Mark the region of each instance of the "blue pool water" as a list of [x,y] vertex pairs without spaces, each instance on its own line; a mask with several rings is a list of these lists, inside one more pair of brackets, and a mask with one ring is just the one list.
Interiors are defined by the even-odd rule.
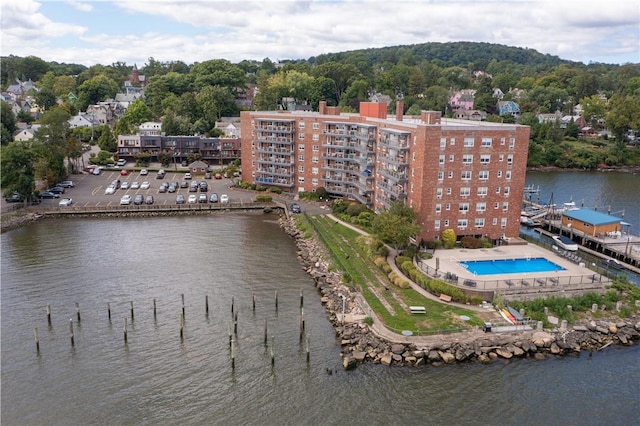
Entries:
[[506,274],[521,273],[549,272],[565,270],[566,269],[552,262],[545,258],[539,257],[537,258],[523,258],[495,260],[467,261],[460,262],[461,265],[471,272],[477,275]]

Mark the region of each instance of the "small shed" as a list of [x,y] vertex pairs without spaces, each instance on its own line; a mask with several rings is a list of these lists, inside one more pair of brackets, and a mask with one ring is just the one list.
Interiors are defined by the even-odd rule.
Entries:
[[189,169],[192,174],[205,174],[208,170],[208,164],[202,161],[198,160],[197,160],[188,165]]
[[584,233],[595,238],[601,234],[605,235],[609,235],[621,232],[621,227],[622,219],[617,217],[593,210],[587,209],[576,209],[566,211],[562,213],[562,225]]

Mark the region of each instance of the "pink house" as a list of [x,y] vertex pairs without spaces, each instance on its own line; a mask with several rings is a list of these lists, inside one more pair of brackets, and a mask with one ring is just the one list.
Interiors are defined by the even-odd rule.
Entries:
[[449,100],[449,105],[455,110],[472,110],[474,105],[474,96],[476,91],[472,89],[465,89],[455,93]]

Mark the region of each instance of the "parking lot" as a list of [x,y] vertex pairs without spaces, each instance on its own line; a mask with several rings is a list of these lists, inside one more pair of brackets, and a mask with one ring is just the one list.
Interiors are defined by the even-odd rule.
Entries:
[[[132,171],[125,175],[121,175],[121,169],[104,169],[100,175],[84,174],[71,175],[69,179],[75,183],[75,188],[68,188],[56,199],[43,199],[40,205],[44,207],[58,207],[59,201],[63,198],[71,198],[73,202],[72,207],[101,207],[118,206],[123,195],[129,195],[133,198],[140,193],[145,198],[149,195],[154,196],[154,205],[176,205],[176,196],[181,195],[187,200],[191,194],[199,195],[203,192],[189,192],[189,186],[191,182],[196,181],[200,182],[204,180],[208,183],[207,200],[212,192],[219,195],[227,194],[231,203],[252,201],[254,194],[250,192],[236,190],[229,188],[233,183],[229,178],[215,179],[204,179],[204,175],[193,175],[186,188],[180,187],[180,183],[185,181],[185,173],[181,171],[173,171],[167,170],[164,179],[157,179],[155,171],[150,170],[147,176],[140,175],[140,171]],[[127,181],[129,189],[118,188],[112,195],[104,193],[108,186],[118,178],[121,184]],[[159,192],[160,187],[165,181],[168,185],[173,182],[177,184],[176,192]],[[149,189],[130,189],[135,181],[141,186],[145,181],[149,183]]]

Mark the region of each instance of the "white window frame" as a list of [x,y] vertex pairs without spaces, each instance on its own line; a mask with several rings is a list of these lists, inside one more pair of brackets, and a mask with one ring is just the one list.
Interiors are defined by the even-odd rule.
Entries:
[[467,181],[471,180],[472,176],[472,174],[471,170],[463,170],[461,173],[461,180],[463,181]]
[[457,228],[460,229],[466,229],[468,225],[468,219],[464,218],[461,218],[457,220]]
[[484,147],[491,147],[492,145],[492,138],[484,137],[481,140],[481,146]]
[[485,212],[486,210],[486,202],[478,202],[476,205],[476,212]]
[[478,187],[477,190],[477,195],[482,198],[487,196],[488,194],[488,187]]
[[443,182],[444,178],[444,171],[438,171],[438,181]]
[[487,170],[480,170],[478,174],[478,179],[481,181],[485,181],[489,179],[489,171]]
[[485,224],[485,219],[483,218],[475,218],[474,220],[474,224],[475,228],[483,228]]
[[469,165],[473,164],[473,155],[471,154],[464,154],[462,159],[463,165]]
[[459,213],[464,214],[468,213],[470,207],[470,203],[466,202],[462,203],[459,203]]
[[460,197],[465,197],[463,198],[469,197],[471,192],[471,188],[469,187],[460,187]]
[[443,154],[441,155],[439,155],[439,165],[444,165],[445,163],[445,155]]
[[480,157],[480,164],[482,165],[486,165],[490,164],[491,155],[489,154],[482,154]]
[[471,137],[465,137],[464,140],[463,144],[465,148],[469,148],[474,146],[475,142],[475,138]]

